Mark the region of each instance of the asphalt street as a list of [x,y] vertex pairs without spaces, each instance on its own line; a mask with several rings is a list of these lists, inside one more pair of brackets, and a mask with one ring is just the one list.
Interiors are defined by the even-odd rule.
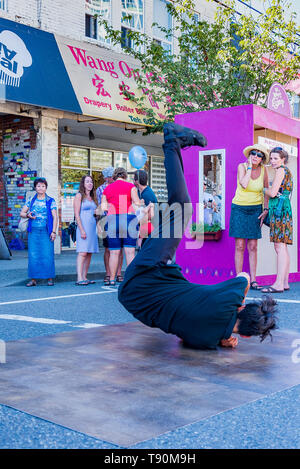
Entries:
[[[24,283],[15,285],[11,277],[7,285],[3,280],[0,292],[0,340],[5,342],[65,332],[80,328],[102,327],[113,324],[120,324],[135,320],[119,303],[117,297],[117,288],[104,287],[101,278],[94,284],[80,287],[75,285],[74,280],[57,282],[53,287],[42,285],[26,289]],[[177,429],[137,445],[133,448],[212,448],[216,449],[227,448],[300,448],[300,384],[270,395],[258,400]],[[118,448],[109,443],[35,417],[0,403],[0,448],[107,448]],[[291,290],[275,297],[279,303],[279,328],[300,332],[300,284],[291,284]],[[299,360],[298,364],[300,374],[300,355],[291,343],[291,358],[293,353]],[[250,298],[260,297],[259,292],[251,291]],[[5,364],[0,362],[0,371]]]

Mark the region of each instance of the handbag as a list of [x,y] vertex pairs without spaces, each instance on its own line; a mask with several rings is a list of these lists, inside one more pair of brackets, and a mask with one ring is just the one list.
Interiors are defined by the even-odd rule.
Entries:
[[77,224],[74,216],[74,221],[71,223],[70,224],[67,230],[73,242],[76,242],[76,236]]
[[264,219],[263,222],[264,226],[265,225],[268,227],[270,227],[270,220],[269,211],[267,215]]
[[18,225],[18,229],[23,233],[25,233],[27,231],[29,220],[29,218],[20,218],[19,224]]
[[[275,218],[280,218],[282,214],[283,206],[284,208],[284,202],[286,197],[284,194],[277,197],[276,203],[277,203],[276,207],[274,211]],[[268,213],[263,222],[266,226],[270,227],[270,219],[269,210]]]

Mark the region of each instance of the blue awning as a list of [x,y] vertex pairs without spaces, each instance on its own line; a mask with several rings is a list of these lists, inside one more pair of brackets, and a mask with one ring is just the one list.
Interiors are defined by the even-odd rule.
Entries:
[[[0,18],[0,83],[4,89],[6,101],[10,101],[46,107],[78,113],[82,113],[55,39],[53,34],[18,23]],[[2,98],[4,93],[2,89]]]

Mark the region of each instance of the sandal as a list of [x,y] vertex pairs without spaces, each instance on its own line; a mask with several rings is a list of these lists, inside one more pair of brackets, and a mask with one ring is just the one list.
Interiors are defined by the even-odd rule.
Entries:
[[37,283],[35,281],[31,280],[30,282],[26,284],[26,287],[30,287],[37,286]]
[[261,290],[262,293],[281,293],[285,290],[277,290],[274,288],[270,286],[268,287],[266,287],[262,289]]
[[95,284],[96,282],[92,280],[85,280],[89,283],[87,284]]
[[109,275],[105,275],[103,282],[105,286],[109,286],[110,284],[110,277]]
[[257,281],[252,281],[250,284],[250,289],[255,290],[262,290],[260,289],[263,288],[258,285]]
[[122,283],[124,279],[122,274],[118,275],[117,274],[116,281],[118,283]]
[[75,285],[80,286],[84,286],[88,285],[88,281],[84,280],[80,280],[82,281],[77,281],[75,284]]

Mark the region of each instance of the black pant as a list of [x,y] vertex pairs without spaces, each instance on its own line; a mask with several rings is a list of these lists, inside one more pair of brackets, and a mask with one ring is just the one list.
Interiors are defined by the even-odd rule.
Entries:
[[165,158],[164,162],[166,170],[166,178],[168,193],[168,202],[165,206],[160,214],[156,214],[153,230],[151,234],[146,240],[141,250],[132,262],[136,266],[141,265],[155,265],[159,263],[166,263],[174,258],[174,256],[188,222],[192,214],[192,206],[183,171],[183,167],[180,146],[177,140],[163,144]]

